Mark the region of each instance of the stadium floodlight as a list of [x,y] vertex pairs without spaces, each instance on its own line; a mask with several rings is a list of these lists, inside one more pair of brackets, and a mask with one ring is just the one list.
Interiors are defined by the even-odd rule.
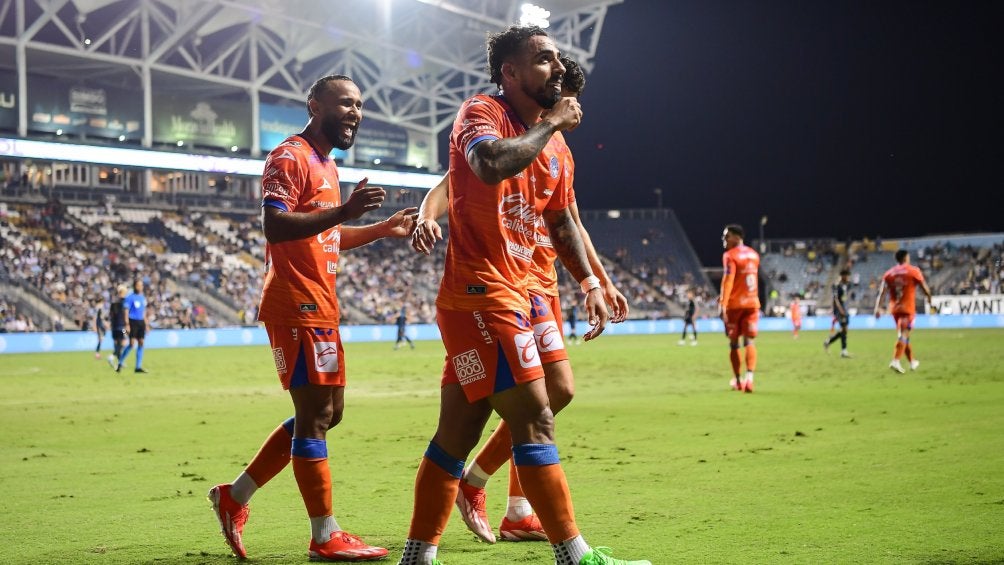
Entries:
[[521,14],[519,20],[520,24],[525,26],[530,25],[535,25],[542,28],[549,28],[549,23],[550,11],[531,3],[525,3],[520,6]]

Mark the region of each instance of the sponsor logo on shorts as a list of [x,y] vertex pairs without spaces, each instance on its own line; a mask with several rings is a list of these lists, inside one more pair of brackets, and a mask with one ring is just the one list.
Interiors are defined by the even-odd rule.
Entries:
[[334,373],[338,371],[338,351],[336,342],[314,342],[315,358],[315,366],[318,372]]
[[281,376],[285,374],[287,370],[286,362],[282,348],[277,347],[272,349],[273,358],[278,374]]
[[472,314],[482,339],[485,343],[490,345],[494,342],[491,333],[487,330],[487,326],[480,311],[474,311]]
[[534,325],[534,335],[536,342],[537,348],[540,353],[562,350],[564,346],[560,331],[555,321],[547,321]]
[[466,385],[485,378],[486,376],[484,366],[476,349],[472,349],[455,356],[451,360],[459,381],[462,386]]
[[536,367],[541,365],[541,363],[534,335],[532,332],[514,335],[514,341],[516,348],[519,362],[521,367],[526,368]]

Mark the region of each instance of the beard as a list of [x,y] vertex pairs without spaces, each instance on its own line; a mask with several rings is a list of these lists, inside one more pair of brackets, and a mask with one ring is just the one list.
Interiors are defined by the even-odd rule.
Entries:
[[341,150],[348,150],[353,144],[357,129],[353,127],[350,135],[344,137],[343,132],[344,126],[340,121],[333,117],[329,117],[324,120],[321,125],[321,130],[323,134],[332,145],[334,147]]
[[555,105],[562,97],[560,89],[555,92],[550,89],[551,84],[550,82],[543,87],[535,92],[524,91],[528,96],[537,102],[539,106],[546,110],[552,109]]

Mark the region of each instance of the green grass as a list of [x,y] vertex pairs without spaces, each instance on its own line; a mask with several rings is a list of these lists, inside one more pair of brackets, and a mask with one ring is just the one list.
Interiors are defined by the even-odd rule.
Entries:
[[[618,556],[648,558],[654,563],[1004,563],[1004,330],[917,331],[913,341],[922,365],[917,372],[899,376],[886,369],[894,338],[891,331],[852,332],[852,360],[822,353],[822,333],[805,332],[798,342],[782,332],[760,336],[756,394],[729,392],[727,348],[723,335],[703,335],[699,347],[677,347],[677,336],[608,336],[571,350],[577,383],[577,399],[558,417],[558,442],[580,525],[589,543],[614,547]],[[0,563],[232,563],[204,496],[210,485],[233,480],[270,431],[291,413],[291,402],[278,386],[267,347],[147,351],[149,375],[117,374],[87,353],[0,355]],[[345,528],[391,550],[391,564],[399,557],[410,519],[414,473],[436,423],[442,348],[438,342],[419,342],[417,350],[391,351],[391,344],[348,344],[349,385],[345,420],[329,437],[336,517]],[[309,525],[289,470],[256,494],[245,538],[253,563],[305,563]],[[478,544],[455,515],[442,541],[440,556],[449,565],[553,562],[547,544]],[[489,515],[500,520],[505,501],[505,478],[500,475],[489,485]]]

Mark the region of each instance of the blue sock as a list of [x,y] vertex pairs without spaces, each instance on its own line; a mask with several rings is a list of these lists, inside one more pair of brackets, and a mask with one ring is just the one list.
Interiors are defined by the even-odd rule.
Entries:
[[141,368],[142,364],[143,357],[144,347],[140,345],[137,347],[136,354],[136,369]]
[[127,346],[126,346],[124,350],[122,352],[119,358],[119,364],[122,364],[132,349],[132,345],[131,344]]

